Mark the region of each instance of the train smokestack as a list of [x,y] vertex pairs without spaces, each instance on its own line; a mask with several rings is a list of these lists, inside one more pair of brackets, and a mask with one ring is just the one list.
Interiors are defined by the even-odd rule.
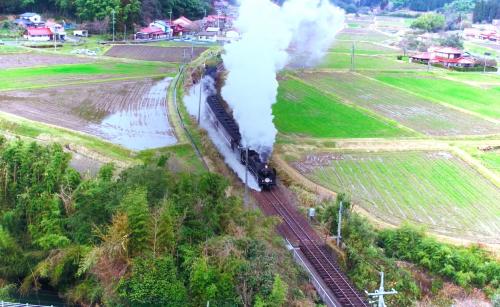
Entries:
[[239,16],[235,24],[241,33],[241,40],[225,45],[225,51],[223,58],[228,74],[225,85],[222,90],[222,95],[232,109],[234,117],[240,128],[243,146],[247,146],[260,153],[262,161],[267,161],[272,152],[277,132],[273,122],[272,106],[276,101],[278,89],[277,73],[295,60],[300,61],[302,67],[316,64],[331,44],[335,35],[342,27],[344,23],[344,12],[330,4],[329,0],[287,0],[281,7],[268,0],[240,0]]

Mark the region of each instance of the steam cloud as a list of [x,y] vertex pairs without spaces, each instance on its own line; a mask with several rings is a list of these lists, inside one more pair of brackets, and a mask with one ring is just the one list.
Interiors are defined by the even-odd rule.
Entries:
[[330,4],[328,0],[287,0],[281,8],[268,0],[242,0],[239,10],[239,16],[236,22],[236,27],[241,31],[241,39],[225,46],[224,63],[229,73],[222,91],[222,95],[232,109],[235,119],[239,125],[243,146],[247,146],[261,153],[262,158],[266,161],[272,151],[277,132],[273,123],[272,106],[276,101],[278,89],[277,73],[289,64],[304,66],[310,66],[316,64],[323,56],[328,48],[332,43],[335,35],[342,27],[344,23],[344,12]]

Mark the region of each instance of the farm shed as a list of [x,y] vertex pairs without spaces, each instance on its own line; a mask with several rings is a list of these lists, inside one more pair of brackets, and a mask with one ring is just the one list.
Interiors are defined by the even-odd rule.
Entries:
[[26,29],[24,36],[26,38],[30,41],[49,41],[53,39],[53,35],[52,31],[48,28],[31,28],[31,27]]
[[216,42],[217,40],[217,33],[215,32],[201,31],[203,32],[199,32],[197,35],[196,34],[197,40],[201,41],[212,42]]

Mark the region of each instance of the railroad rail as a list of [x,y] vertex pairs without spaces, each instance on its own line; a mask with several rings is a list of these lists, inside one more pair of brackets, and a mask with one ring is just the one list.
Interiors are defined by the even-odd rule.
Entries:
[[277,215],[281,216],[284,223],[277,227],[281,234],[291,242],[295,243],[306,257],[323,281],[330,289],[338,301],[342,306],[355,307],[368,307],[366,300],[354,287],[338,266],[335,260],[327,249],[325,245],[303,216],[286,202],[282,193],[272,190],[267,192],[262,192],[256,197],[260,202],[265,213],[269,215]]

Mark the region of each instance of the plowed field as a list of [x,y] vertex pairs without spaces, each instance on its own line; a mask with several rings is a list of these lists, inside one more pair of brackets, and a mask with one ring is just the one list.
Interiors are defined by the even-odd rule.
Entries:
[[500,232],[500,190],[493,184],[461,160],[446,152],[399,152],[355,153],[330,153],[305,155],[302,160],[292,163],[297,170],[318,184],[337,192],[346,192],[371,213],[388,222],[399,223],[407,221],[426,226],[430,229],[443,234],[455,234],[485,242],[500,243],[498,236]]
[[105,55],[110,57],[125,58],[140,60],[169,62],[178,63],[198,57],[201,53],[207,49],[203,47],[163,47],[139,45],[117,45],[108,50]]

